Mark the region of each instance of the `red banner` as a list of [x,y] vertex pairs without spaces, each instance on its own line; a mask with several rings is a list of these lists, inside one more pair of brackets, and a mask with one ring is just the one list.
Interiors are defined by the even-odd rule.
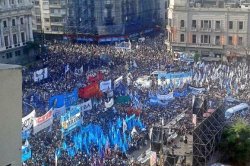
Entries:
[[88,82],[92,83],[101,81],[102,79],[103,81],[103,74],[100,72],[99,72],[95,75],[97,76],[88,76],[87,78]]
[[96,81],[95,83],[91,83],[93,84],[87,86],[83,88],[80,88],[78,94],[80,98],[84,98],[86,99],[94,97],[101,97],[102,95],[102,94],[99,89],[99,85]]

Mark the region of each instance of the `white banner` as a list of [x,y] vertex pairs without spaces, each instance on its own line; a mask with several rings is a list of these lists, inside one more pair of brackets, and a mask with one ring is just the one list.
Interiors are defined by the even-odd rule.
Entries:
[[157,98],[159,100],[170,100],[174,99],[173,93],[170,93],[166,95],[159,95],[158,93]]
[[103,92],[107,92],[105,91],[111,90],[111,80],[107,80],[109,81],[104,81],[100,82],[100,90]]
[[122,82],[123,78],[123,76],[121,76],[115,80],[114,83],[114,88],[115,88]]
[[204,88],[199,88],[190,86],[188,87],[191,91],[192,89],[192,94],[198,94],[203,92],[207,90]]
[[112,98],[109,102],[105,102],[105,107],[107,108],[111,108],[112,107],[114,103],[114,99]]
[[31,113],[23,118],[22,119],[22,130],[23,132],[30,129],[31,128],[33,124],[33,120],[35,117],[35,111],[34,109]]
[[34,82],[38,82],[42,80],[47,78],[48,76],[48,69],[46,68],[42,69],[39,70],[34,72],[34,79],[33,77],[34,81]]
[[53,123],[53,113],[52,108],[51,110],[47,112],[47,113],[42,116],[35,118],[33,122],[33,134],[35,134],[44,129],[52,125]]
[[59,117],[64,114],[65,114],[66,110],[66,108],[64,104],[62,107],[58,108],[53,108],[53,116],[58,118]]
[[79,107],[80,111],[82,112],[87,111],[92,109],[92,104],[91,99],[89,100],[88,101],[81,104],[75,106],[71,106],[70,108],[70,112],[71,111],[75,110],[75,107]]

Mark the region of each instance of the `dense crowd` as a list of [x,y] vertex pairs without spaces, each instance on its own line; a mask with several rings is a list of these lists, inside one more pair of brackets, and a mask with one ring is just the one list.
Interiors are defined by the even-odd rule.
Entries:
[[[148,75],[153,71],[175,69],[176,71],[193,70],[193,82],[190,83],[197,87],[206,87],[209,93],[210,106],[215,105],[218,101],[213,94],[215,94],[222,99],[226,96],[233,96],[245,102],[250,102],[250,88],[248,80],[250,69],[246,63],[242,62],[231,65],[218,63],[213,63],[187,64],[186,62],[174,61],[168,56],[164,42],[164,36],[160,35],[153,38],[147,39],[142,43],[132,43],[132,49],[126,51],[122,50],[118,50],[113,46],[108,45],[102,46],[98,45],[86,44],[58,43],[48,43],[48,51],[43,55],[41,61],[23,69],[23,101],[30,104],[35,108],[37,117],[45,114],[48,110],[48,101],[51,96],[64,92],[72,91],[76,87],[80,88],[87,85],[87,74],[101,70],[106,70],[105,80],[109,79],[114,80],[120,76],[131,72],[131,83],[125,79],[124,81],[128,89],[129,93],[138,93],[140,97],[140,101],[143,105],[140,117],[147,129],[139,133],[133,139],[129,146],[128,153],[125,154],[115,148],[111,148],[104,156],[100,156],[95,145],[91,145],[91,156],[79,150],[74,157],[70,157],[64,150],[58,160],[58,165],[85,165],[83,166],[92,165],[128,165],[134,151],[147,144],[149,137],[149,130],[153,125],[158,123],[164,118],[165,124],[185,110],[191,107],[192,97],[178,98],[171,102],[167,107],[157,106],[151,106],[147,104],[149,92],[163,90],[159,87],[153,85],[150,89],[137,88],[132,84],[137,78],[143,75]],[[60,121],[55,119],[52,127],[42,131],[35,135],[31,135],[28,140],[32,150],[32,158],[25,162],[24,165],[55,165],[55,150],[62,146],[62,142],[66,141],[73,144],[69,137],[62,138]],[[103,105],[104,101],[100,100],[92,110],[85,113],[84,118],[82,122],[83,126],[91,123],[98,124],[105,129],[110,119],[115,120],[119,117],[126,117],[127,106],[116,105],[112,113],[103,111]],[[35,70],[48,67],[48,78],[38,82],[34,82],[32,77]],[[27,115],[31,111],[29,107],[24,104],[23,109],[23,116]],[[75,69],[78,69],[83,67],[83,75],[81,76],[74,74]],[[65,65],[69,65],[69,72],[65,72]],[[180,129],[185,128],[184,122]],[[79,98],[79,103],[83,102]]]

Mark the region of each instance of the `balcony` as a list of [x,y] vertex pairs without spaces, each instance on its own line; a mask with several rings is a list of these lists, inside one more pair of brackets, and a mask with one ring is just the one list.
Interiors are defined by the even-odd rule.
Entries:
[[210,28],[200,28],[200,32],[212,32],[212,29]]
[[[175,42],[171,42],[170,45],[174,47],[186,47],[197,48],[201,48],[216,49],[223,49],[223,45],[218,45],[206,43],[201,43],[203,44],[199,43],[195,44],[197,43],[185,43]],[[168,42],[167,44],[169,44]]]
[[186,31],[186,27],[180,27],[180,31]]
[[214,32],[222,32],[222,29],[220,28],[216,28],[215,27]]
[[197,27],[191,27],[191,31],[193,32],[197,32],[198,28],[197,30]]

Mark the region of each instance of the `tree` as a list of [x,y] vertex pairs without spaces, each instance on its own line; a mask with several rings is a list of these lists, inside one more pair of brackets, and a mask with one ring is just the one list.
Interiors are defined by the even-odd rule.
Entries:
[[194,55],[194,61],[197,63],[200,59],[200,54],[196,51]]
[[244,166],[250,159],[250,125],[245,121],[243,120],[239,120],[224,130],[222,137],[221,148],[223,154],[224,152],[224,159],[226,159],[230,162],[234,163],[235,165],[239,165]]

